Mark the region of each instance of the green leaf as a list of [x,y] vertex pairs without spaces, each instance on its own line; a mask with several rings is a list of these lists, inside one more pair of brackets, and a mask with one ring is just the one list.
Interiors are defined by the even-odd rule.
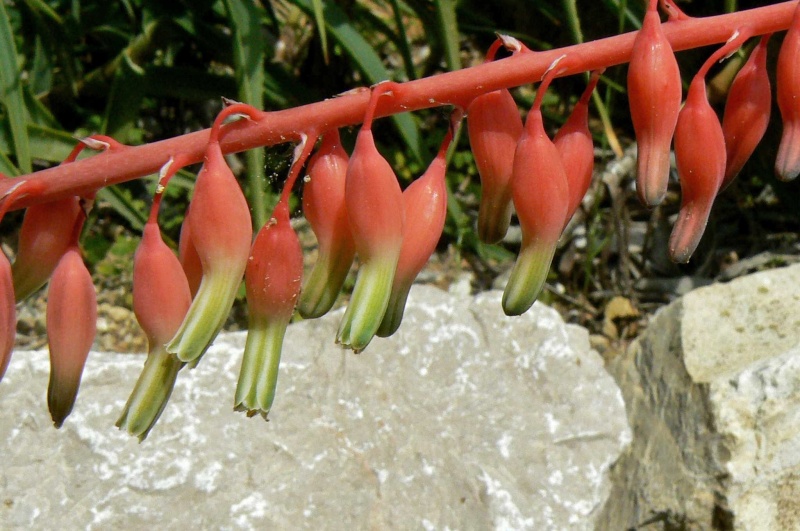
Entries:
[[148,217],[149,209],[142,201],[135,202],[132,198],[129,190],[125,189],[117,185],[100,189],[97,193],[97,200],[107,202],[113,210],[129,222],[132,229],[139,231],[143,229]]
[[[390,79],[389,74],[375,51],[349,21],[346,15],[334,2],[324,1],[324,13],[325,25],[332,38],[344,51],[369,83],[373,84]],[[394,123],[411,154],[418,162],[422,161],[419,131],[412,117],[407,113],[391,116]],[[305,11],[309,16],[313,16],[313,7],[310,0],[291,0],[291,2]]]
[[124,144],[131,141],[131,131],[139,114],[145,87],[144,72],[142,68],[132,62],[126,50],[119,62],[112,82],[101,129],[102,133],[113,137]]
[[30,148],[26,125],[27,121],[21,81],[22,77],[17,62],[17,53],[12,29],[5,6],[5,2],[0,2],[0,100],[6,108],[6,116],[10,126],[14,148],[13,152],[16,158],[18,166],[26,173],[30,173],[32,169]]
[[312,0],[313,4],[313,9],[315,22],[319,30],[322,51],[325,64],[329,64],[328,46],[327,37],[327,32],[325,28],[324,8],[322,0]]
[[435,0],[434,2],[437,14],[438,29],[440,41],[444,44],[445,58],[447,65],[450,70],[457,70],[461,68],[460,53],[460,39],[456,14],[456,4],[455,0]]
[[19,169],[14,166],[13,164],[4,153],[0,152],[0,172],[9,177],[17,176],[20,174]]
[[[77,142],[75,138],[66,132],[34,124],[29,123],[27,129],[27,135],[30,141],[30,151],[33,158],[51,162],[61,162],[71,151]],[[13,152],[13,139],[6,120],[1,120],[0,125],[0,153],[8,154]]]

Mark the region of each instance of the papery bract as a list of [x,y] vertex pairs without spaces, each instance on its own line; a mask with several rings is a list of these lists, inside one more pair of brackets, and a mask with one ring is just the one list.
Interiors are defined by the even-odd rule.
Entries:
[[671,258],[677,262],[687,262],[697,246],[705,229],[710,211],[725,174],[726,153],[724,136],[718,117],[708,102],[704,76],[698,75],[692,80],[685,104],[681,111],[675,134],[675,156],[681,187],[681,208],[670,238],[669,251]]
[[80,384],[82,373],[96,333],[97,309],[96,295],[91,276],[84,263],[77,245],[72,245],[60,259],[52,275],[47,298],[46,323],[50,355],[51,369],[47,397],[52,419],[56,427],[60,427],[72,410]]
[[305,318],[314,318],[325,314],[331,309],[350,269],[355,255],[355,248],[348,220],[345,199],[345,182],[349,158],[341,145],[338,130],[333,130],[325,134],[319,150],[310,160],[308,166],[308,179],[303,188],[303,211],[313,230],[318,242],[318,256],[313,268],[302,289],[298,306],[299,313]]
[[375,335],[387,308],[402,243],[404,220],[402,192],[392,169],[376,148],[371,130],[362,127],[349,163],[346,176],[346,205],[348,217],[360,265],[353,293],[338,331],[337,340],[344,346],[357,351],[363,350]]
[[569,194],[569,201],[565,223],[566,224],[578,208],[591,183],[594,165],[594,150],[592,137],[588,127],[588,112],[589,100],[599,78],[599,72],[592,76],[589,84],[567,120],[554,137],[553,142],[560,156],[567,178]]
[[71,243],[71,234],[78,216],[82,214],[77,197],[70,197],[50,203],[31,205],[26,211],[20,231],[16,257],[12,268],[16,298],[20,301],[25,299],[44,285],[50,277],[59,260]]
[[249,417],[259,413],[266,419],[274,401],[283,340],[286,329],[291,319],[300,290],[303,267],[302,249],[297,236],[290,223],[288,207],[282,202],[277,206],[272,218],[258,233],[252,247],[251,257],[246,270],[245,277],[249,317],[248,334],[235,396],[234,408],[238,411],[246,411]]
[[532,306],[544,285],[560,235],[565,224],[569,202],[569,193],[567,177],[558,151],[544,130],[541,112],[537,107],[530,111],[526,120],[525,129],[516,151],[511,182],[513,199],[522,231],[522,245],[504,292],[502,304],[506,315],[520,315]]
[[5,254],[0,249],[0,382],[3,377],[10,361],[11,355],[14,345],[16,330],[16,310],[11,266]]
[[133,308],[138,321],[148,339],[148,352],[143,369],[116,425],[143,441],[159,418],[170,397],[179,371],[184,364],[164,349],[164,344],[175,334],[182,322],[191,303],[191,294],[186,276],[177,257],[163,241],[154,215],[145,225],[143,236],[134,256],[133,273]]
[[468,117],[467,121],[470,144],[481,180],[481,194],[478,217],[478,236],[484,243],[496,243],[505,236],[510,222],[512,211],[510,180],[512,172],[514,153],[523,129],[523,124],[516,103],[508,90],[504,89],[487,93],[475,98],[468,107]]
[[183,323],[166,348],[184,362],[196,361],[205,352],[223,325],[232,306],[248,259],[252,234],[251,218],[248,205],[236,180],[224,159],[218,142],[210,141],[207,148],[204,164],[197,178],[188,223],[192,242],[202,265],[202,280]]
[[726,170],[721,189],[727,187],[740,171],[750,157],[766,131],[770,117],[771,105],[771,89],[767,69],[767,46],[770,35],[765,35],[753,50],[747,62],[738,72],[730,88],[727,98],[722,124],[726,148]]
[[402,244],[387,309],[377,333],[380,337],[388,337],[396,331],[401,323],[408,295],[414,280],[426,264],[436,248],[444,227],[447,211],[447,194],[445,178],[446,168],[446,151],[453,134],[449,133],[442,147],[423,175],[408,186],[402,195],[405,214],[405,224]]
[[778,177],[783,180],[790,180],[796,178],[800,173],[800,3],[795,10],[790,28],[784,38],[780,51],[777,64],[777,92],[776,96],[783,123],[783,129],[776,159],[775,170]]
[[630,111],[637,142],[637,192],[643,204],[652,207],[661,203],[666,192],[668,182],[670,162],[670,146],[681,104],[682,93],[680,71],[672,49],[663,32],[655,0],[652,0],[643,21],[641,30],[637,33],[628,70],[627,82]]

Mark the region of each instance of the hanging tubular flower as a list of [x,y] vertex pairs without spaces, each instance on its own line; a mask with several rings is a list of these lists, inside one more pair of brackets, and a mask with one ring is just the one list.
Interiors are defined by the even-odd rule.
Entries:
[[766,65],[767,53],[767,45],[771,34],[763,35],[758,45],[753,50],[747,62],[738,72],[730,88],[727,98],[722,124],[726,147],[726,172],[721,189],[726,188],[738,174],[761,140],[768,126],[771,108],[771,88]]
[[350,225],[360,265],[353,293],[338,331],[337,340],[340,344],[357,352],[363,350],[375,335],[386,311],[402,244],[404,220],[402,192],[392,168],[376,149],[371,129],[372,118],[379,98],[395,85],[391,83],[384,83],[374,87],[364,124],[359,133],[346,175],[346,206]]
[[50,414],[56,427],[60,428],[66,418],[71,412],[77,395],[84,366],[96,334],[97,306],[96,295],[91,276],[84,263],[77,242],[86,215],[80,215],[73,230],[72,243],[58,263],[53,273],[48,293],[46,316],[46,327],[49,345],[51,368],[47,397]]
[[577,210],[591,183],[594,165],[594,150],[592,137],[588,127],[588,114],[589,100],[603,70],[598,70],[593,73],[584,92],[567,120],[554,137],[553,142],[558,151],[567,176],[569,192],[569,203],[566,216],[565,225]]
[[10,361],[11,355],[14,345],[16,330],[16,311],[11,266],[4,252],[0,251],[0,382],[3,377]]
[[790,28],[784,38],[779,54],[777,65],[777,101],[783,124],[782,134],[775,165],[776,176],[783,180],[792,180],[800,174],[800,3],[795,10]]
[[291,319],[300,290],[303,267],[302,249],[297,236],[290,223],[289,211],[286,203],[281,201],[276,208],[270,221],[259,231],[252,248],[252,255],[245,274],[249,321],[247,338],[234,403],[235,410],[246,412],[249,417],[259,413],[266,419],[274,401],[283,340],[286,329]]
[[318,241],[318,257],[311,272],[302,289],[298,306],[299,313],[305,318],[317,318],[328,312],[334,304],[352,264],[355,254],[355,248],[348,221],[345,200],[345,180],[349,159],[341,144],[338,130],[333,129],[324,135],[322,144],[316,154],[310,160],[307,173],[308,179],[303,188],[303,211]]
[[669,242],[670,257],[677,262],[687,262],[696,248],[705,229],[713,202],[720,188],[725,174],[726,152],[724,135],[718,117],[707,100],[705,77],[710,66],[739,47],[749,35],[748,29],[735,32],[728,42],[708,59],[692,80],[685,104],[681,110],[675,134],[675,147],[676,161],[681,187],[681,208]]
[[226,118],[234,114],[243,114],[257,121],[264,113],[246,105],[236,104],[225,109],[218,115],[212,128],[203,166],[197,178],[188,218],[190,238],[202,265],[202,280],[183,323],[165,348],[183,362],[193,362],[203,355],[221,329],[232,306],[247,263],[252,237],[252,227],[249,207],[233,174],[226,164],[219,145],[220,128]]
[[536,98],[526,120],[525,128],[515,154],[511,184],[514,204],[518,215],[522,232],[522,245],[504,292],[502,303],[506,315],[520,315],[530,308],[543,288],[559,237],[565,224],[569,202],[568,180],[558,151],[544,130],[541,109],[542,98],[554,76],[559,73],[554,69],[563,56],[548,69],[537,91]]
[[406,222],[399,259],[393,282],[387,309],[377,333],[381,337],[387,337],[393,334],[400,326],[409,292],[414,280],[426,264],[436,248],[444,227],[447,211],[447,192],[445,178],[447,163],[446,155],[461,118],[461,113],[457,111],[437,155],[423,175],[408,186],[402,195]]
[[200,286],[203,274],[202,263],[191,236],[191,203],[187,208],[181,228],[178,247],[179,257],[179,261],[183,269],[189,285],[192,298],[194,298]]
[[174,172],[169,173],[169,162],[163,170],[141,241],[134,256],[133,271],[133,309],[139,323],[148,338],[148,352],[144,367],[118,420],[115,425],[143,441],[157,421],[164,409],[172,392],[178,373],[184,364],[166,351],[164,344],[175,334],[184,318],[191,303],[191,294],[186,276],[177,257],[164,242],[157,222],[159,207],[167,182]]
[[[524,127],[516,103],[507,88],[487,93],[474,98],[467,108],[468,117],[467,126],[471,148],[481,180],[481,194],[478,217],[478,236],[484,243],[496,243],[504,238],[511,219],[512,211],[510,182],[515,149]],[[493,60],[499,43],[504,42],[498,39],[488,51],[486,61]],[[523,50],[520,44],[514,38],[510,43],[516,43],[515,53]]]
[[657,0],[651,0],[640,30],[636,36],[628,71],[627,83],[631,115],[638,145],[637,174],[637,192],[642,203],[650,207],[656,206],[663,200],[667,187],[670,163],[670,147],[680,108],[682,94],[680,72],[672,49],[663,32],[657,8]]

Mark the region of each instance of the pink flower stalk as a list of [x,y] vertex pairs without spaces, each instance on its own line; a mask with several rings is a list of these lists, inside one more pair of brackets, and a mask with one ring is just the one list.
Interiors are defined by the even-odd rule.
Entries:
[[767,45],[771,34],[763,35],[759,43],[753,50],[747,62],[738,72],[730,88],[727,98],[722,124],[726,147],[726,170],[721,189],[726,188],[738,174],[761,140],[767,128],[771,110],[771,88],[766,65],[767,53]]
[[783,129],[775,166],[776,175],[783,180],[792,180],[800,174],[800,3],[795,10],[790,28],[784,38],[779,54],[777,66],[777,100],[783,123]]
[[318,257],[310,274],[302,289],[298,306],[299,313],[305,318],[315,318],[326,314],[332,307],[344,283],[355,256],[355,247],[349,225],[345,200],[345,181],[349,159],[341,144],[338,130],[334,129],[324,134],[322,145],[311,159],[308,166],[308,179],[303,188],[303,211],[313,230],[318,242]]
[[510,184],[515,150],[523,129],[523,124],[516,104],[508,89],[503,89],[484,94],[475,98],[468,107],[468,131],[471,147],[481,180],[481,194],[478,217],[478,236],[484,243],[495,243],[503,239],[507,231],[512,215],[511,190]]
[[165,408],[174,387],[178,373],[184,364],[166,351],[164,346],[179,328],[191,303],[191,294],[186,276],[177,257],[163,241],[157,221],[158,211],[165,185],[170,175],[161,179],[141,241],[134,256],[133,273],[133,309],[139,323],[148,338],[148,352],[143,369],[125,406],[116,426],[137,437],[141,441],[145,439]]
[[11,355],[14,345],[16,329],[16,310],[11,266],[4,252],[0,251],[0,380],[1,382],[10,361]]
[[302,248],[295,232],[291,226],[288,205],[282,200],[276,207],[272,218],[259,232],[253,244],[251,256],[245,275],[249,320],[247,339],[234,402],[235,410],[246,412],[249,417],[259,413],[266,419],[274,401],[283,340],[286,329],[290,322],[300,291],[303,268]]
[[[414,280],[424,267],[435,250],[443,230],[447,213],[447,193],[445,177],[447,163],[446,154],[453,137],[453,130],[458,126],[454,123],[440,146],[439,152],[423,175],[408,186],[402,196],[406,223],[397,267],[395,273],[388,306],[377,333],[381,337],[387,337],[393,334],[400,326],[409,292]],[[459,115],[456,122],[460,121]]]
[[713,202],[723,182],[727,158],[724,134],[719,119],[707,100],[705,77],[711,65],[735,51],[751,35],[747,27],[736,31],[726,44],[715,52],[704,64],[692,80],[685,104],[681,110],[675,133],[675,153],[682,194],[681,208],[670,238],[669,247],[670,258],[677,262],[687,262],[696,248],[705,229]]
[[520,315],[530,308],[543,288],[560,235],[566,222],[569,202],[569,189],[568,180],[559,152],[544,130],[541,109],[542,98],[555,74],[554,66],[546,73],[538,90],[534,104],[526,119],[525,128],[516,150],[511,183],[513,199],[522,232],[522,245],[504,292],[502,303],[506,315]]
[[404,219],[402,192],[391,166],[380,154],[375,145],[371,129],[372,118],[378,98],[387,93],[386,88],[393,85],[387,83],[373,89],[371,103],[351,157],[346,174],[346,209],[360,265],[353,293],[337,334],[337,342],[357,352],[363,350],[376,334],[388,306],[393,281],[403,239]]
[[554,137],[553,142],[560,155],[561,161],[566,173],[569,192],[569,202],[565,222],[565,226],[578,208],[591,183],[594,165],[594,153],[593,140],[588,125],[588,110],[590,97],[597,84],[602,70],[593,73],[584,92],[567,120]]
[[96,333],[97,307],[96,295],[90,274],[84,263],[77,245],[77,239],[84,219],[80,216],[73,233],[73,243],[59,261],[53,273],[49,288],[46,315],[46,326],[49,345],[51,368],[47,399],[50,413],[56,427],[60,428],[66,418],[71,412],[79,389],[82,373]]
[[628,70],[628,92],[631,115],[638,145],[637,174],[637,192],[642,203],[650,207],[660,204],[666,192],[670,165],[670,147],[680,108],[682,93],[680,71],[672,49],[663,32],[657,8],[657,0],[651,0],[641,28],[636,37]]
[[202,280],[182,325],[166,346],[166,350],[185,362],[194,362],[204,354],[222,327],[232,306],[248,260],[252,235],[252,227],[249,207],[236,179],[226,163],[219,146],[219,130],[224,119],[233,114],[244,113],[256,120],[263,113],[243,104],[237,104],[224,109],[216,119],[207,148],[204,164],[197,178],[188,221],[191,241],[202,264]]

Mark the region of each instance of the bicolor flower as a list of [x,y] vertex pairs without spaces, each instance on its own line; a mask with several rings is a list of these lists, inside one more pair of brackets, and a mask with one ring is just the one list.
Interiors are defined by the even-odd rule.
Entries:
[[783,128],[776,161],[775,170],[778,177],[783,180],[790,180],[796,178],[800,173],[800,3],[794,11],[792,23],[783,41],[779,54],[777,66],[777,101],[783,124]]
[[669,251],[671,258],[677,262],[687,262],[696,248],[705,229],[713,202],[720,188],[725,174],[726,152],[724,135],[718,117],[708,102],[704,75],[697,74],[691,83],[686,101],[681,111],[675,133],[675,156],[681,187],[681,208],[670,238]]
[[165,408],[174,387],[178,373],[185,364],[166,351],[164,345],[177,331],[183,320],[191,303],[191,293],[185,273],[176,255],[163,241],[157,221],[158,206],[164,188],[159,188],[149,219],[146,223],[141,241],[134,256],[133,271],[133,309],[139,323],[148,338],[148,352],[143,369],[125,406],[116,426],[137,437],[141,441],[145,439]]
[[594,165],[594,153],[593,140],[588,125],[588,114],[589,100],[593,91],[597,84],[601,71],[595,71],[592,76],[584,92],[567,120],[554,137],[553,142],[560,156],[567,178],[569,193],[569,202],[565,222],[565,226],[578,208],[591,183]]
[[511,190],[510,184],[515,150],[523,129],[523,124],[516,103],[508,90],[502,89],[478,96],[469,104],[467,121],[470,144],[481,181],[481,194],[478,217],[478,236],[484,243],[495,243],[503,239],[507,231],[512,215]]
[[680,71],[672,49],[663,32],[657,8],[657,0],[651,0],[643,21],[641,30],[637,33],[628,70],[627,84],[630,110],[637,143],[637,192],[642,203],[651,207],[658,205],[663,199],[667,188],[670,164],[670,146],[680,110],[682,93]]
[[191,224],[188,220],[191,218],[191,202],[184,216],[184,221],[181,226],[178,248],[178,255],[180,263],[183,269],[189,285],[192,298],[196,295],[201,283],[203,275],[202,263],[198,254],[191,235]]
[[318,151],[309,162],[307,175],[308,179],[303,188],[303,211],[318,241],[318,256],[313,268],[302,289],[298,306],[299,313],[305,318],[320,317],[329,311],[335,302],[353,262],[355,254],[355,248],[348,220],[345,199],[345,181],[349,159],[341,144],[338,130],[334,129],[326,133]]
[[288,206],[282,200],[277,206],[270,221],[259,231],[253,244],[251,255],[245,274],[249,321],[248,331],[244,354],[235,396],[235,410],[247,412],[248,416],[260,414],[266,419],[274,401],[283,340],[300,292],[303,264],[302,250],[297,235],[291,226]]
[[76,230],[72,244],[60,259],[53,273],[48,292],[46,316],[46,327],[49,346],[51,369],[47,397],[50,414],[56,427],[60,427],[71,412],[79,389],[82,373],[96,333],[97,307],[96,295],[91,276],[84,263],[76,242],[78,230]]
[[78,197],[70,197],[49,203],[32,205],[26,209],[19,235],[17,254],[12,268],[16,299],[21,302],[44,285],[50,277],[59,261],[71,243],[71,235],[77,219],[81,214]]
[[759,43],[753,50],[747,62],[738,72],[730,88],[727,98],[722,122],[722,126],[726,147],[726,172],[721,189],[726,188],[738,174],[761,140],[767,128],[771,110],[771,88],[766,65],[767,53],[767,45],[771,34],[762,37]]
[[445,177],[447,163],[446,156],[453,134],[449,130],[437,154],[423,175],[408,186],[402,195],[405,214],[405,225],[399,259],[393,282],[387,309],[377,333],[380,337],[387,337],[393,334],[400,326],[409,292],[414,280],[426,264],[436,248],[444,227],[447,211],[447,193]]
[[167,351],[174,354],[180,361],[191,362],[201,357],[212,342],[223,325],[232,306],[248,260],[252,235],[251,219],[248,205],[233,174],[226,164],[217,140],[211,140],[207,147],[204,164],[198,175],[187,223],[191,241],[202,265],[202,277],[200,285],[183,322],[173,338],[166,346]]
[[551,78],[546,74],[543,82],[539,87],[534,105],[527,117],[524,131],[515,152],[511,184],[513,200],[522,232],[522,245],[504,292],[502,303],[506,315],[520,315],[532,306],[544,285],[560,235],[566,222],[569,202],[569,189],[568,180],[559,152],[545,132],[540,108],[542,96],[546,90]]
[[14,345],[16,330],[16,310],[11,266],[5,254],[0,249],[0,382],[3,377],[10,361],[11,355]]
[[345,195],[347,214],[360,264],[354,289],[337,334],[337,342],[357,352],[363,350],[376,334],[388,306],[393,281],[403,239],[404,219],[402,191],[390,165],[380,154],[375,145],[371,129],[372,114],[378,98],[385,93],[379,88],[375,88],[368,113],[358,137],[347,169]]

